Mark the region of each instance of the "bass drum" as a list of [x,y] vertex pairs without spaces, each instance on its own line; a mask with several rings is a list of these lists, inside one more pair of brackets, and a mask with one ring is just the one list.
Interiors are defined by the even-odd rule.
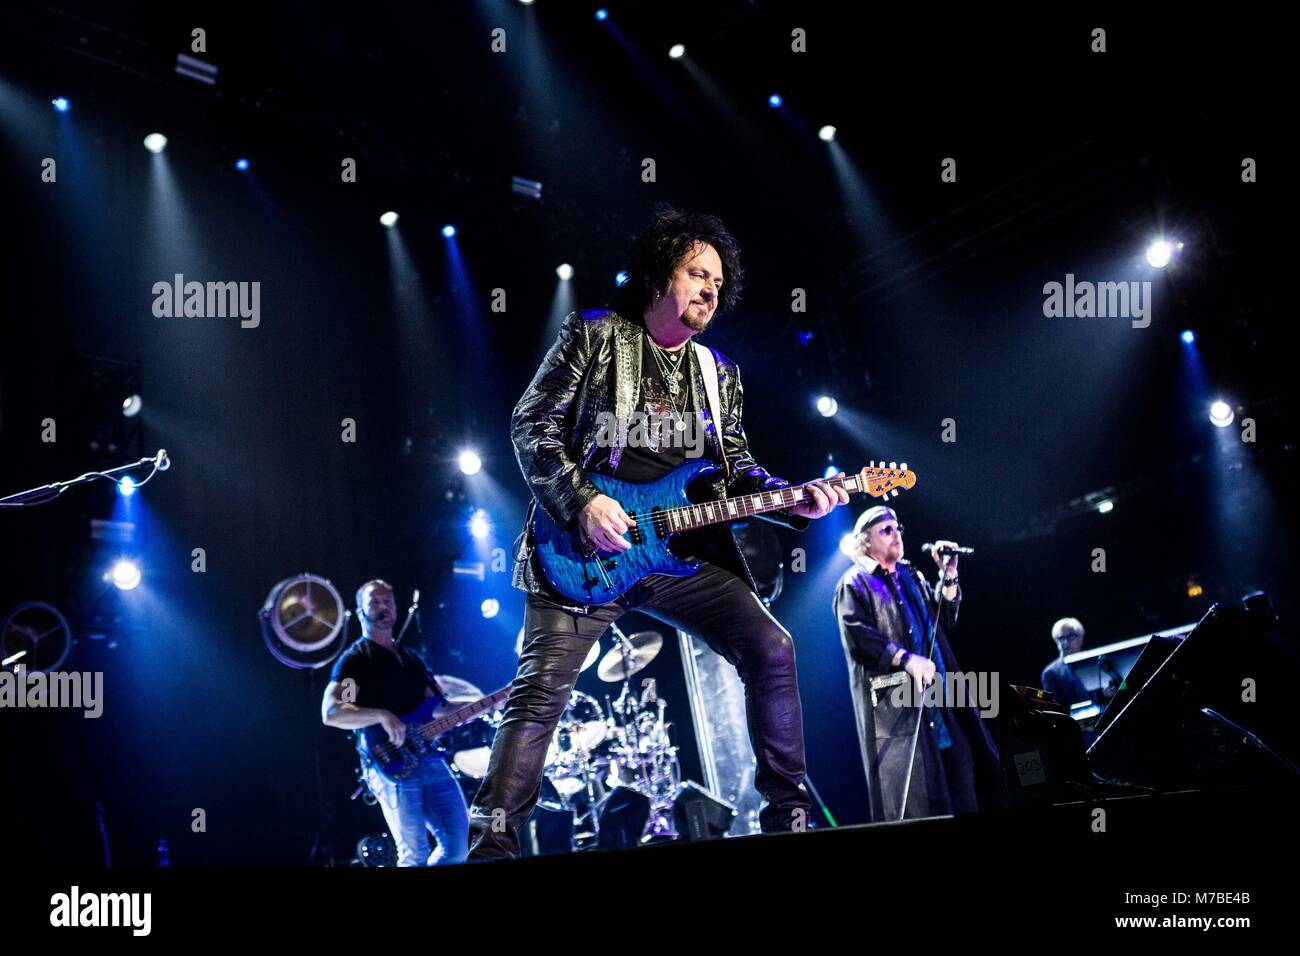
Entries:
[[491,748],[497,728],[497,721],[489,715],[484,715],[448,732],[440,740],[445,749],[451,754],[450,765],[457,774],[479,781],[485,776],[490,758]]

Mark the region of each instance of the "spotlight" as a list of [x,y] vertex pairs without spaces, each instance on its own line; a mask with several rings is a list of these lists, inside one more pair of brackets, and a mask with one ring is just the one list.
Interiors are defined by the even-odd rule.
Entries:
[[777,93],[772,93],[767,100],[770,107],[777,108],[781,106],[783,102],[783,98]]
[[615,280],[616,286],[621,287],[627,283],[630,277],[626,271],[619,271],[616,275]]
[[469,524],[469,529],[472,536],[476,539],[481,540],[487,537],[490,532],[490,526],[485,512],[481,508],[473,514]]
[[466,475],[473,475],[478,473],[481,469],[481,458],[472,450],[465,450],[460,453],[458,460],[459,467],[462,473]]
[[499,601],[494,598],[488,598],[481,602],[480,609],[483,617],[487,619],[494,618],[499,612],[500,608]]
[[241,172],[246,171],[250,168],[251,164],[249,160],[246,158],[241,157],[236,160],[234,164],[236,170]]
[[524,5],[531,5],[535,1],[533,0],[520,0],[521,4]]
[[387,211],[380,216],[379,220],[382,225],[390,228],[397,223],[399,216],[395,211]]
[[556,268],[556,275],[562,280],[568,281],[574,276],[574,268],[569,263],[563,263]]
[[1210,421],[1214,425],[1221,428],[1225,428],[1231,425],[1234,420],[1234,413],[1232,407],[1226,402],[1220,400],[1212,403],[1209,412]]
[[671,46],[667,54],[673,59],[679,59],[685,55],[686,49],[683,44],[678,43]]
[[134,589],[141,583],[141,572],[139,568],[133,561],[123,559],[116,562],[112,567],[108,575],[106,575],[119,590],[126,591]]
[[160,133],[150,133],[144,138],[143,143],[146,149],[155,154],[160,153],[165,149],[168,143],[167,137]]
[[138,394],[133,394],[122,401],[122,414],[126,417],[133,417],[139,414],[142,408],[142,397]]
[[117,491],[123,497],[131,497],[136,491],[138,486],[132,477],[128,476],[121,478],[117,483]]
[[604,8],[600,8],[595,11],[595,18],[599,21],[605,21],[608,17],[608,11]]
[[838,474],[839,470],[833,462],[828,464],[823,473],[823,478],[830,478]]
[[851,532],[843,534],[840,540],[839,547],[840,552],[847,557],[854,558],[856,551],[855,535]]
[[1105,514],[1113,510],[1114,505],[1112,501],[1108,499],[1104,499],[1097,504],[1096,508],[1098,513]]
[[453,238],[456,234],[456,228],[450,224],[442,226],[441,233],[445,238]]
[[814,337],[814,333],[810,330],[801,330],[798,334],[799,341],[801,345],[806,346],[810,344]]
[[1181,340],[1184,344],[1190,345],[1195,342],[1195,334],[1192,330],[1188,329],[1182,331],[1180,336]]
[[816,407],[819,413],[825,417],[832,417],[838,412],[838,402],[832,396],[823,395],[816,400]]
[[825,142],[830,142],[835,138],[837,130],[835,126],[831,125],[825,125],[820,128],[818,135],[821,140]]
[[55,110],[61,113],[64,113],[68,111],[70,107],[70,102],[66,97],[61,96],[54,98],[51,102],[51,104]]
[[1156,268],[1164,268],[1170,261],[1173,249],[1170,243],[1161,239],[1151,243],[1146,252],[1146,258],[1149,264]]

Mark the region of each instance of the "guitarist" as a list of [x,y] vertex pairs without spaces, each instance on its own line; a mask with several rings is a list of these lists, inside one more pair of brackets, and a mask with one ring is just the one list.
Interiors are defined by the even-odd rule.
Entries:
[[[404,743],[406,727],[399,716],[416,710],[426,697],[443,696],[421,656],[396,645],[392,631],[398,614],[392,586],[377,578],[362,585],[355,594],[363,634],[336,661],[322,701],[322,718],[325,725],[352,731],[380,723],[395,746]],[[463,862],[467,854],[468,813],[462,790],[444,760],[431,758],[411,777],[394,783],[371,768],[366,771],[366,783],[379,802],[398,851],[398,866],[431,866]],[[438,846],[430,853],[426,828],[434,837]]]
[[[714,350],[719,394],[719,421],[710,415],[702,367],[690,340],[738,301],[742,274],[737,243],[717,218],[658,207],[653,224],[632,244],[625,282],[610,309],[570,314],[512,415],[512,441],[533,497],[515,567],[514,585],[527,592],[522,655],[483,783],[471,809],[471,860],[507,857],[519,853],[517,833],[536,804],[546,750],[590,646],[606,628],[628,610],[637,609],[697,634],[737,667],[746,689],[749,730],[757,760],[756,788],[765,799],[759,819],[765,832],[806,828],[811,804],[803,782],[805,770],[801,708],[791,636],[764,607],[728,525],[700,529],[682,543],[679,552],[704,560],[700,570],[689,576],[648,575],[608,605],[577,606],[550,589],[533,552],[533,510],[540,505],[558,524],[578,528],[606,557],[627,551],[636,521],[585,477],[588,470],[639,483],[661,477],[688,458],[701,454],[719,465],[706,496],[735,496],[788,485],[761,468],[750,453],[741,423],[742,392],[736,363]],[[800,531],[848,499],[847,491],[817,482],[796,506],[761,516]],[[609,428],[609,410],[625,418],[660,427]]]

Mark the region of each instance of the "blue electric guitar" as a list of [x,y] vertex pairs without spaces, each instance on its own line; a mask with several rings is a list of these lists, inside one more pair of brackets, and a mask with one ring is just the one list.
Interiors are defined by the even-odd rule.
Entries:
[[[591,472],[586,476],[606,495],[618,502],[626,513],[638,522],[626,533],[632,547],[620,554],[599,551],[577,527],[559,527],[542,508],[535,509],[535,545],[541,566],[552,587],[561,595],[583,605],[601,605],[616,599],[646,575],[655,573],[682,577],[698,571],[699,562],[682,560],[670,551],[669,544],[673,534],[787,508],[809,499],[804,486],[790,486],[695,505],[687,499],[686,488],[695,479],[718,470],[714,463],[701,459],[684,463],[656,481],[638,485]],[[914,486],[916,478],[905,464],[875,467],[874,463],[858,473],[824,480],[828,485],[883,498]]]
[[404,741],[401,747],[393,745],[381,723],[367,726],[357,734],[357,748],[363,768],[372,766],[388,780],[396,782],[410,777],[425,760],[443,753],[436,740],[439,736],[477,717],[490,712],[506,701],[512,686],[508,685],[490,695],[468,704],[452,706],[437,696],[427,697],[417,709],[401,718],[407,727]]

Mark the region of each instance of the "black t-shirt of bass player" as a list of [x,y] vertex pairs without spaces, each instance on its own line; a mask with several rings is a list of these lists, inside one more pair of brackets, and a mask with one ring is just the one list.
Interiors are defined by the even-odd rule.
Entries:
[[356,641],[336,660],[330,679],[341,683],[350,678],[354,683],[356,694],[353,702],[362,707],[386,709],[399,716],[405,716],[417,709],[425,698],[425,687],[432,687],[436,693],[439,689],[422,656],[404,647],[395,653],[363,636]]

